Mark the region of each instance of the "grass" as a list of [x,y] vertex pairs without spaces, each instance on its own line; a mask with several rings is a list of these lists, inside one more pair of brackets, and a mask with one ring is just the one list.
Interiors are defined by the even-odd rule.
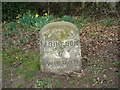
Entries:
[[92,38],[95,38],[100,36],[100,34],[90,34],[91,39]]
[[77,80],[74,80],[70,81],[70,84],[74,86],[75,86],[79,83],[78,82]]
[[113,26],[113,22],[112,24],[113,20],[112,18],[107,18],[103,23],[104,25],[108,27],[109,26]]
[[120,72],[117,72],[117,75],[120,76]]
[[17,55],[17,56],[21,62],[23,64],[19,66],[18,66],[15,71],[16,74],[21,76],[26,79],[31,81],[39,70],[40,70],[40,66],[39,53],[38,55],[30,52],[26,52],[28,53],[21,54],[21,53]]
[[[119,70],[120,66],[120,62],[114,62],[113,64],[116,68],[117,66]],[[116,75],[120,76],[120,72],[119,71],[115,73],[118,74]]]
[[47,88],[48,86],[46,81],[38,80],[37,81],[35,88]]
[[[18,60],[16,59],[17,55],[16,54],[21,51],[20,48],[17,47],[12,47],[12,48],[10,48],[9,50],[5,50],[2,52],[3,53],[3,65],[6,65],[6,66],[11,66],[14,62]],[[16,53],[17,52],[17,53]],[[13,55],[14,54],[14,55]]]
[[120,67],[120,62],[114,62],[113,65],[119,67]]
[[47,78],[43,80],[37,80],[36,85],[35,83],[35,88],[61,88],[62,87],[62,83],[57,80],[58,79],[51,78]]
[[[98,80],[93,76],[95,75],[91,75],[91,74],[86,77],[78,79],[81,81],[79,82],[85,82],[84,85],[87,85],[88,83],[92,85],[92,84],[96,82]],[[84,87],[86,86],[81,86]],[[82,85],[83,85],[83,84],[82,83]]]
[[89,70],[93,73],[99,71],[99,70],[103,70],[103,68],[101,67],[89,66]]
[[21,83],[17,85],[16,88],[24,88],[25,84],[26,83]]
[[62,83],[57,80],[58,79],[52,78],[46,78],[45,80],[49,83],[51,83],[53,87],[57,88],[61,88],[62,87]]
[[[3,65],[8,67],[15,66],[16,64],[16,68],[14,68],[15,73],[20,76],[22,76],[22,77],[27,79],[28,80],[32,80],[33,78],[40,69],[40,62],[39,57],[40,59],[39,54],[40,53],[36,54],[32,53],[34,52],[23,52],[22,49],[21,49],[18,47],[13,47],[8,50],[3,51]],[[3,73],[6,77],[8,73],[8,69],[6,67],[3,71]]]
[[4,79],[5,78],[9,77],[9,73],[10,75],[9,70],[8,68],[4,68],[2,72],[3,74]]
[[74,24],[80,29],[84,27],[85,25],[86,24],[90,22],[86,19],[80,18],[81,17],[76,17],[74,21]]

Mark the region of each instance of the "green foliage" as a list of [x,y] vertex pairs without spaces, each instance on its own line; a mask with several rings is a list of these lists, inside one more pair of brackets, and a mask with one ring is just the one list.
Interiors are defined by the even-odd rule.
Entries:
[[88,23],[88,20],[80,17],[76,17],[75,20],[74,24],[77,25],[77,26],[79,29],[83,28],[86,23]]
[[120,76],[120,72],[117,72],[117,75]]
[[33,39],[36,38],[32,35],[29,35],[25,38],[29,39]]
[[3,78],[7,78],[9,76],[9,72],[10,70],[9,69],[4,67],[2,72],[3,76]]
[[[17,53],[21,51],[22,50],[16,47],[13,47],[8,50],[4,50],[2,53],[4,54],[2,56],[4,60],[3,61],[3,65],[10,66],[17,60],[16,57],[15,53],[16,55],[16,51]],[[14,55],[13,56],[13,54],[14,54]]]
[[[118,69],[120,68],[120,62],[114,62],[113,65],[119,68]],[[120,71],[116,72],[118,76],[120,76],[120,72],[118,72]]]
[[7,24],[6,25],[7,29],[11,31],[13,32],[11,33],[16,33],[17,32],[16,23],[12,22]]
[[15,36],[13,35],[18,34],[19,36],[20,32],[17,28],[16,25],[18,25],[14,22],[10,22],[12,23],[4,24],[4,25],[6,29],[3,29],[3,34],[1,35],[5,38],[9,38],[7,37],[11,38],[11,36]]
[[61,20],[64,21],[65,21],[69,22],[74,23],[74,21],[73,17],[66,15],[62,17]]
[[78,81],[76,80],[72,80],[70,83],[70,84],[75,86],[76,84],[77,86]]
[[18,84],[16,88],[24,88],[25,84],[26,83],[22,83]]
[[112,18],[108,18],[102,23],[106,26],[113,26],[113,19]]
[[40,29],[47,24],[54,21],[55,18],[52,16],[46,15],[48,16],[40,16],[42,17],[38,16],[40,17],[35,17],[35,14],[28,14],[30,15],[26,15],[21,18],[20,18],[18,22],[22,24],[27,24],[24,26],[28,25],[26,26],[31,25],[39,29]]
[[21,43],[25,43],[27,41],[26,38],[27,37],[21,37],[23,38],[19,38],[19,42]]
[[95,38],[100,36],[100,34],[90,34],[91,39],[92,38]]
[[32,81],[30,80],[34,80],[33,79],[37,73],[40,69],[40,64],[38,63],[41,63],[37,60],[34,60],[34,62],[32,61],[31,63],[29,60],[29,62],[26,60],[24,60],[23,63],[23,65],[16,68],[15,73],[20,76],[26,79],[27,80]]
[[16,61],[16,60],[15,56],[11,57],[4,57],[6,58],[2,57],[4,58],[3,65],[10,66]]
[[12,40],[7,40],[7,42],[5,43],[12,44]]
[[37,81],[35,88],[47,88],[48,86],[46,81],[38,80]]
[[[35,77],[37,73],[39,70],[34,69],[34,70],[29,69],[26,71],[23,69],[25,71],[23,75],[23,73],[21,74],[23,77],[24,78],[27,80],[32,81]],[[34,67],[33,66],[33,68],[34,68]]]
[[44,80],[37,80],[36,85],[35,83],[35,88],[61,88],[62,86],[63,85],[59,82],[58,81],[58,80],[52,78],[48,78]]
[[23,23],[21,24],[25,24],[32,25],[34,22],[34,18],[33,20],[34,14],[30,14],[30,13],[26,15],[24,15],[24,16],[20,18],[18,22]]
[[2,36],[4,37],[8,37],[12,34],[11,33],[7,31],[3,31],[3,32]]
[[[49,16],[50,15],[43,16],[35,17],[35,14],[31,14],[27,15],[23,16],[25,17],[20,18],[18,22],[22,25],[25,27],[23,28],[29,28],[30,25],[35,27],[39,30],[47,24],[51,22],[57,21],[56,20],[56,18],[55,17],[51,15]],[[70,16],[66,15],[64,16],[59,20],[64,21],[65,21],[69,22],[74,23],[79,27],[77,28],[82,28],[84,25],[85,23],[86,25],[87,21],[86,19],[81,19],[77,18],[77,20],[74,20],[74,18]]]
[[46,80],[48,84],[49,82],[49,85],[52,85],[52,88],[61,88],[62,87],[62,83],[60,82],[58,82],[60,81],[55,78],[45,78],[45,82]]
[[118,67],[120,67],[120,62],[115,62],[112,64]]
[[[16,64],[22,63],[21,64],[21,65],[15,68],[15,73],[18,75],[22,76],[22,77],[27,79],[28,80],[32,80],[33,78],[40,69],[40,65],[39,54],[35,54],[31,52],[23,53],[21,49],[18,47],[13,47],[8,50],[4,50],[3,53],[3,60],[4,58],[3,62],[3,66],[8,66],[6,67],[14,66],[16,62]],[[6,70],[5,68],[4,71],[3,75],[4,75],[6,76],[8,72],[7,68]]]
[[16,29],[16,24],[14,22],[10,22],[12,23],[6,24],[6,25],[9,31],[10,30],[12,31]]
[[47,24],[54,21],[55,20],[54,16],[52,16],[46,15],[48,16],[44,16],[37,18],[35,18],[35,21],[34,26],[38,28],[39,29],[40,29]]
[[99,71],[99,70],[103,70],[103,68],[101,67],[89,66],[89,70],[93,73]]
[[24,53],[24,54],[20,52],[21,53],[19,53],[15,56],[18,57],[22,64],[22,66],[17,67],[15,71],[17,75],[19,75],[28,80],[31,81],[39,70],[40,70],[40,66],[39,53],[38,55],[30,52],[26,53]]

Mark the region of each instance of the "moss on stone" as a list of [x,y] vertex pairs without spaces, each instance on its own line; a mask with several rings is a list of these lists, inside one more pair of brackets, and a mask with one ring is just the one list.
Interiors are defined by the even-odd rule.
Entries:
[[[57,31],[54,31],[54,33],[51,33],[53,34],[49,37],[45,39],[47,40],[54,40],[55,38],[55,41],[61,42],[67,39],[68,39],[69,36],[71,31],[70,27],[60,27],[61,30],[59,31],[55,30]],[[50,32],[46,34],[46,36],[52,32],[53,28],[52,28],[48,31]]]

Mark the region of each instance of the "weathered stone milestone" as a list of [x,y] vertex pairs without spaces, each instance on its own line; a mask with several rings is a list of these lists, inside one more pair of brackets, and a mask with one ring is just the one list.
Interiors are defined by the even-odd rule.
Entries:
[[66,73],[68,73],[80,70],[81,68],[81,55],[80,42],[79,31],[76,26],[71,23],[62,21],[58,22],[56,22],[50,23],[43,27],[40,32],[40,54],[41,70],[44,72],[49,72],[61,74]]

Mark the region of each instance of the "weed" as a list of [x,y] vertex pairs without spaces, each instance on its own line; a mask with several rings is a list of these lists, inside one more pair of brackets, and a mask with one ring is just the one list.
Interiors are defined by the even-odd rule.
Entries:
[[[119,68],[120,68],[120,62],[114,62],[113,65]],[[120,72],[118,72],[120,71],[116,72],[118,76],[120,76]]]
[[120,62],[114,62],[113,65],[119,67],[120,67]]
[[63,85],[59,82],[56,82],[55,88],[56,87],[57,88],[61,88],[62,86]]
[[9,75],[9,69],[4,67],[2,72],[4,73],[2,73],[4,78],[7,78]]
[[11,40],[7,40],[6,44],[7,42],[8,44],[8,45],[12,44],[13,41]]
[[46,88],[47,84],[47,82],[46,81],[38,80],[37,81],[37,82],[35,86],[35,88]]
[[79,29],[83,28],[88,21],[87,19],[75,18],[75,22],[74,23]]
[[37,73],[39,71],[34,69],[29,69],[25,70],[24,68],[25,74],[24,72],[23,78],[25,78],[27,80],[32,81]]
[[61,81],[60,83],[57,79],[51,78],[46,78],[45,80],[49,83],[54,87],[57,88],[61,88],[62,86]]
[[24,88],[25,84],[26,83],[21,83],[17,85],[16,88]]
[[91,60],[86,57],[81,58],[85,61],[89,61]]
[[100,34],[90,34],[91,39],[92,38],[95,38],[100,36]]
[[78,81],[77,80],[73,80],[69,83],[72,85],[77,85]]
[[11,34],[11,33],[7,31],[3,31],[3,35],[1,36],[5,37],[9,37]]
[[36,38],[32,35],[28,35],[27,38],[29,39],[33,39]]
[[120,72],[117,72],[117,75],[120,76]]
[[37,80],[37,83],[35,84],[35,88],[54,88],[52,87],[57,88],[61,88],[62,86],[63,85],[59,82],[58,81],[58,80],[51,78],[47,78],[43,80]]
[[97,71],[102,70],[104,68],[92,66],[89,66],[89,70],[93,73]]
[[92,76],[89,76],[81,79],[84,81],[86,81],[86,83],[89,82],[92,84],[96,82],[98,80],[96,78]]
[[3,62],[3,65],[10,66],[16,61],[15,57],[11,57],[13,58],[5,58]]
[[17,67],[16,66],[15,73],[15,74],[20,76],[25,77],[23,76],[25,73],[25,71],[23,67],[21,66]]
[[19,19],[19,23],[23,25],[23,27],[28,29],[30,27],[28,26],[33,26],[39,29],[40,29],[47,24],[54,21],[55,18],[52,16],[46,15],[48,16],[35,17],[34,14],[28,14],[30,15],[26,15]]
[[62,21],[66,21],[69,22],[74,23],[74,21],[73,17],[65,15],[65,17],[64,15],[61,19]]
[[27,31],[31,31],[31,26],[25,23],[20,23],[21,26],[19,27],[26,29]]
[[20,44],[21,43],[25,43],[27,41],[25,37],[23,37],[19,39]]
[[14,33],[16,33],[17,30],[16,25],[14,22],[10,22],[12,23],[6,24],[6,25],[8,29],[9,30],[13,32]]
[[112,18],[107,18],[103,23],[104,25],[108,27],[109,26],[113,26],[113,22],[112,24],[113,20]]

